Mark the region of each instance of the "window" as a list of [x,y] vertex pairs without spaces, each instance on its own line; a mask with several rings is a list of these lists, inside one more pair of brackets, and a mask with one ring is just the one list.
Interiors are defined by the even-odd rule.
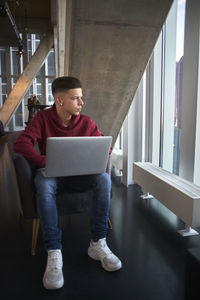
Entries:
[[[23,71],[23,62],[25,66],[30,60],[40,43],[40,34],[26,34],[26,41],[27,45],[25,48],[25,55],[20,57],[17,55],[18,51],[18,47],[0,47],[0,106],[2,106],[6,99],[9,93],[19,78]],[[52,49],[49,54],[43,65],[36,75],[30,87],[21,103],[18,107],[12,119],[6,129],[7,130],[19,130],[23,129],[28,116],[27,104],[27,100],[35,94],[38,100],[43,104],[53,104],[53,97],[51,91],[51,84],[54,79],[54,49]]]
[[163,29],[163,41],[162,45],[163,49],[162,70],[162,100],[161,104],[162,108],[161,123],[162,121],[161,134],[160,165],[163,168],[176,174],[179,174],[180,145],[181,127],[181,114],[182,92],[183,49],[184,43],[184,32],[185,10],[185,0],[179,0],[174,2]]
[[181,118],[182,96],[182,91],[183,71],[183,67],[184,45],[184,40],[185,18],[185,14],[186,0],[179,0],[178,2],[177,21],[177,27],[176,50],[176,83],[175,106],[174,129],[174,143],[173,166],[173,171],[175,174],[179,174],[180,156],[180,148],[181,126]]
[[47,104],[51,104],[55,101],[54,100],[51,90],[51,85],[54,79],[55,70],[54,53],[54,49],[52,49],[49,54],[46,60],[45,69],[46,88],[46,102]]
[[[133,131],[133,145],[129,147],[126,143],[130,143],[130,133],[125,131],[131,129],[123,125],[125,146],[124,151],[129,148],[129,153],[123,153],[124,157],[128,154],[127,161],[130,161],[134,155],[133,162],[138,160],[136,153],[141,153],[139,160],[150,161],[159,166],[175,174],[179,174],[181,123],[182,97],[183,57],[185,12],[186,0],[175,0],[168,15],[166,22],[163,27],[162,31],[155,46],[153,54],[142,80],[143,84],[139,86],[133,102],[136,107],[138,97],[142,99],[138,102],[141,105],[134,109],[131,119],[134,124],[134,130],[138,127],[141,131],[139,134]],[[123,174],[128,177],[128,167],[126,171],[123,163]],[[134,123],[137,118],[140,112],[141,123]],[[140,138],[136,144],[135,141],[138,135]],[[145,155],[141,155],[145,151]],[[127,135],[129,138],[125,139]]]
[[0,106],[2,106],[5,101],[5,100],[7,97],[7,86],[6,69],[6,52],[5,48],[0,48],[0,93],[1,97],[0,102]]
[[[38,72],[31,86],[28,91],[27,98],[26,96],[27,99],[33,96],[34,95],[36,95],[38,100],[43,104],[48,104],[50,105],[54,102],[53,97],[51,91],[51,84],[54,79],[55,70],[54,65],[55,65],[54,60],[54,49],[52,49],[49,53],[48,57],[46,58],[45,62],[41,68]],[[29,60],[33,55],[39,45],[40,41],[40,38],[39,34],[28,34],[27,37],[27,50],[29,54],[28,56]]]

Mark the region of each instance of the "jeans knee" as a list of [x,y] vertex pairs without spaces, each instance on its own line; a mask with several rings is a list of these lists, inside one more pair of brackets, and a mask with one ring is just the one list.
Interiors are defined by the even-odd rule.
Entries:
[[109,174],[107,173],[102,173],[101,175],[104,180],[109,184],[111,184],[111,178]]
[[102,173],[98,175],[97,174],[97,179],[100,185],[101,185],[105,188],[108,187],[106,188],[111,189],[111,179],[109,174],[107,173]]

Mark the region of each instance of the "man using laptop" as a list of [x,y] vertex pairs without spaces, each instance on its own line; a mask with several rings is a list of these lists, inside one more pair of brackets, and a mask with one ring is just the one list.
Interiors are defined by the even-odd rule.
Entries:
[[[84,103],[82,97],[82,87],[80,82],[77,78],[71,77],[58,77],[52,84],[52,92],[55,103],[51,108],[44,110],[38,112],[30,124],[19,136],[14,145],[14,151],[22,155],[27,159],[38,167],[38,170],[35,177],[35,183],[37,199],[37,206],[40,219],[45,247],[48,253],[47,264],[43,279],[44,287],[48,289],[57,289],[62,287],[64,283],[62,268],[63,264],[62,258],[61,231],[58,226],[58,219],[56,203],[56,194],[59,190],[69,186],[82,191],[92,188],[94,192],[91,237],[91,241],[88,250],[88,255],[92,258],[100,261],[103,268],[108,271],[116,271],[122,267],[121,261],[111,252],[106,243],[107,225],[110,204],[111,184],[110,176],[106,173],[84,176],[60,177],[52,177],[48,178],[44,176],[40,169],[45,167],[46,151],[46,141],[48,137],[98,136],[102,135],[97,126],[89,117],[80,113]],[[40,154],[34,150],[34,145],[38,143],[40,150]]]

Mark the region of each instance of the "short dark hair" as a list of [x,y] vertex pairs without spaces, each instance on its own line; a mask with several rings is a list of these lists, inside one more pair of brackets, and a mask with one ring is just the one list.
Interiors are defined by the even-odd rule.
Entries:
[[74,77],[66,76],[62,76],[64,77],[59,77],[55,79],[52,83],[52,92],[53,96],[56,92],[65,92],[70,89],[78,88],[82,88],[80,80]]

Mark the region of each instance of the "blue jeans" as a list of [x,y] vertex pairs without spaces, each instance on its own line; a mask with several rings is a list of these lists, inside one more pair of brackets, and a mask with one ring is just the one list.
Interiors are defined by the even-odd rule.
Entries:
[[58,218],[56,202],[56,194],[64,189],[70,188],[75,191],[85,191],[93,188],[93,201],[92,218],[91,237],[93,241],[106,237],[107,231],[107,224],[110,206],[111,186],[111,180],[109,174],[105,173],[94,175],[77,176],[67,177],[47,178],[43,176],[40,170],[38,170],[34,179],[35,183],[37,200],[37,207],[43,234],[45,247],[47,250],[54,249],[62,249],[61,240],[61,231],[58,226]]

